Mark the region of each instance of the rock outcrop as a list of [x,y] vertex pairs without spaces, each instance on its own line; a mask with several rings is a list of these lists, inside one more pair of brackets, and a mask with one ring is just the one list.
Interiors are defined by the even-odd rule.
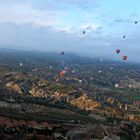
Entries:
[[6,89],[12,92],[16,93],[23,94],[22,90],[19,84],[12,82],[8,82],[6,85]]
[[98,107],[102,105],[98,102],[91,99],[85,95],[82,96],[80,96],[80,97],[76,99],[71,101],[70,103],[75,106],[81,109],[88,110],[93,110],[93,109]]

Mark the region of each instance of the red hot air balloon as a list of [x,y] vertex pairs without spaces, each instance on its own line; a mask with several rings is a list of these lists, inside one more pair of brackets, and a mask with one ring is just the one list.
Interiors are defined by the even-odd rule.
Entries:
[[116,53],[119,54],[120,53],[120,49],[116,49]]
[[125,62],[126,61],[128,57],[126,56],[122,56],[122,58]]
[[60,78],[61,77],[64,77],[65,73],[63,71],[59,73]]

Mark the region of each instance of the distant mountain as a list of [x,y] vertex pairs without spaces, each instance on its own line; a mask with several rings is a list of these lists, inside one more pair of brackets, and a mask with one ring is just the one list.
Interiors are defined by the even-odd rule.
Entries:
[[0,62],[0,64],[2,63],[11,65],[23,62],[30,64],[30,62],[34,62],[42,64],[41,65],[45,64],[44,65],[49,62],[52,63],[50,62],[56,63],[64,61],[65,63],[72,64],[91,64],[112,65],[118,65],[124,67],[128,67],[140,68],[140,66],[136,64],[132,63],[125,63],[116,61],[106,60],[102,60],[102,61],[98,58],[93,58],[80,56],[73,53],[67,53],[66,51],[64,55],[61,55],[61,52],[57,53],[51,52],[31,51],[24,51],[12,49],[0,49],[0,60],[4,60]]

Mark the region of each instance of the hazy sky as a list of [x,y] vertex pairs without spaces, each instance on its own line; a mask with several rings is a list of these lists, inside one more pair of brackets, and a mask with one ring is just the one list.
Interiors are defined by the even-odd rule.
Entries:
[[[26,49],[33,50],[50,51],[59,52],[63,50],[66,52],[72,52],[83,55],[93,57],[97,56],[101,58],[121,59],[121,55],[128,55],[128,61],[140,61],[140,0],[0,0],[0,47],[3,48],[5,47],[10,48]],[[116,47],[121,49],[121,54],[116,56],[115,52]],[[81,32],[85,29],[86,33],[84,36]],[[123,39],[122,35],[126,35],[126,39]],[[138,24],[133,23],[138,20]]]

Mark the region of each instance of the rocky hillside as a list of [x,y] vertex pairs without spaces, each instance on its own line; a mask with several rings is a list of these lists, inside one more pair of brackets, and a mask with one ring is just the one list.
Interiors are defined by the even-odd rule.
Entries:
[[[50,83],[46,80],[40,80],[36,79],[29,82],[29,80],[25,79],[21,79],[21,76],[20,78],[16,76],[16,77],[13,81],[13,78],[11,82],[9,79],[10,79],[9,77],[6,81],[5,79],[5,84],[4,86],[6,91],[12,95],[12,94],[17,93],[22,96],[24,94],[25,96],[25,90],[27,94],[32,97],[44,98],[48,99],[57,100],[55,101],[70,103],[70,104],[80,108],[81,109],[90,110],[93,108],[100,106],[100,103],[93,100],[88,97],[81,92],[76,90],[76,89],[72,91],[67,90],[67,87],[66,89],[61,85],[59,85],[55,83]],[[31,83],[33,84],[30,84]],[[63,90],[64,89],[66,90]]]
[[78,98],[71,101],[70,103],[75,106],[81,109],[86,110],[91,110],[91,112],[94,108],[99,107],[102,105],[100,103],[96,101],[91,99],[85,95],[83,95]]
[[4,76],[2,83],[3,83],[2,92],[6,95],[7,93],[10,98],[13,97],[14,99],[17,95],[21,97],[27,97],[25,96],[32,98],[38,98],[38,102],[40,99],[44,99],[50,101],[48,102],[54,105],[62,104],[66,106],[69,105],[82,110],[89,111],[93,112],[102,116],[107,116],[111,117],[111,116],[123,119],[135,120],[139,121],[139,116],[136,112],[134,116],[132,112],[125,112],[129,110],[131,111],[134,107],[134,106],[124,102],[120,101],[118,97],[114,97],[110,94],[106,95],[102,94],[94,94],[93,92],[92,97],[91,97],[86,94],[85,95],[86,91],[76,88],[68,88],[60,83],[54,82],[50,82],[47,80],[43,79],[39,79],[28,76],[16,74],[12,75]]
[[42,140],[139,140],[140,138],[140,126],[137,125],[130,122],[125,121],[121,121],[116,125],[107,125],[99,124],[101,125],[93,124],[82,124],[84,125],[76,124],[72,123],[74,122],[68,123],[63,123],[59,124],[49,123],[46,121],[41,121],[39,122],[35,120],[29,120],[19,119],[17,120],[13,118],[4,117],[0,117],[0,138],[5,140],[14,139],[20,139],[29,140],[33,139]]

